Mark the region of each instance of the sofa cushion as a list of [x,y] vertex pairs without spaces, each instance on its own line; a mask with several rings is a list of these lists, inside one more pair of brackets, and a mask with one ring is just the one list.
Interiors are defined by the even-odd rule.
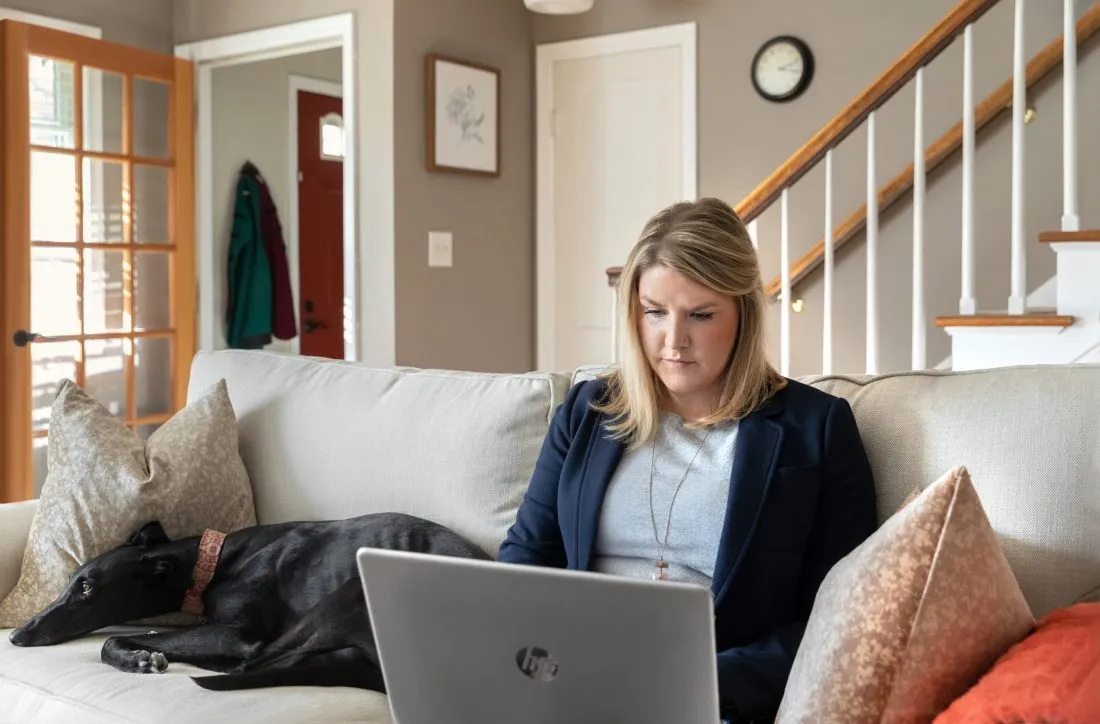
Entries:
[[783,724],[903,722],[928,721],[976,681],[1002,653],[1026,635],[1034,622],[964,467],[952,469],[887,521],[871,536],[830,570],[818,591],[813,610],[790,673],[777,721]]
[[236,419],[223,381],[215,380],[145,440],[74,383],[64,379],[51,408],[48,449],[49,469],[33,518],[17,585],[0,603],[0,627],[18,627],[61,595],[75,569],[93,558],[124,543],[141,525],[157,519],[172,539],[198,535],[208,526],[227,533],[256,524],[250,481],[238,452]]
[[801,380],[850,401],[871,462],[877,486],[880,522],[897,510],[914,485],[924,486],[954,465],[965,465],[1023,592],[1037,618],[1076,601],[1100,584],[1100,413],[1100,365],[1045,365],[964,372],[919,371],[871,376],[808,377]]
[[[83,723],[155,721],[159,724],[174,722],[252,721],[297,723],[305,721],[391,723],[386,696],[372,691],[342,687],[278,687],[246,691],[214,692],[200,688],[189,677],[211,673],[185,664],[171,663],[165,673],[144,675],[120,672],[100,661],[100,649],[107,633],[89,636],[55,647],[17,648],[8,643],[9,630],[0,630],[0,722],[79,722]],[[115,628],[111,632],[136,631],[141,629]]]
[[494,556],[511,525],[529,481],[552,414],[568,387],[569,375],[473,373],[408,369],[377,369],[361,364],[252,351],[199,352],[193,363],[190,387],[192,395],[216,379],[225,378],[238,417],[241,454],[252,480],[260,523],[343,518],[376,511],[397,511],[425,517],[451,527]]

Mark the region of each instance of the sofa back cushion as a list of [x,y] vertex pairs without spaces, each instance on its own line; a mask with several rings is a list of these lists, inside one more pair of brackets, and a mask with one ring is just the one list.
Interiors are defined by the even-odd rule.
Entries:
[[370,512],[393,511],[408,513],[446,524],[493,555],[515,518],[553,412],[568,387],[569,375],[533,374],[490,374],[423,370],[371,368],[361,364],[252,351],[200,352],[193,361],[189,395],[193,395],[224,377],[239,423],[240,450],[253,485],[259,523],[346,518]]
[[921,371],[870,376],[817,376],[800,380],[850,401],[872,466],[877,485],[880,522],[896,512],[914,486],[924,488],[955,465],[967,466],[986,513],[1033,612],[1038,618],[1057,607],[1070,605],[1100,584],[1100,366],[1070,365],[1004,368],[962,372]]

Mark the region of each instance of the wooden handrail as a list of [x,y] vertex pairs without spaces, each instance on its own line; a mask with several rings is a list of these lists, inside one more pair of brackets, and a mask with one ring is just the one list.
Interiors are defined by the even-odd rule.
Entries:
[[[975,108],[975,133],[980,131],[1004,112],[1011,108],[1012,96],[1012,78],[1009,78]],[[1064,52],[1063,37],[1059,37],[1043,48],[1027,65],[1026,82],[1028,88],[1041,80],[1061,64]],[[963,127],[961,119],[946,133],[928,147],[925,155],[926,175],[930,173],[962,146]],[[878,192],[880,214],[910,191],[913,185],[913,164],[911,163]],[[790,267],[792,289],[824,263],[824,238],[820,240]],[[863,204],[834,229],[834,250],[838,250],[862,231],[866,222],[866,205]],[[1082,45],[1100,31],[1100,2],[1079,18],[1076,28],[1077,44]],[[781,277],[777,275],[766,288],[769,299],[777,300],[781,289]]]
[[[747,224],[757,217],[777,199],[784,188],[788,188],[808,172],[833,148],[859,127],[868,115],[890,99],[923,67],[936,58],[966,26],[974,22],[1000,0],[961,0],[958,4],[883,73],[736,206],[740,218]],[[609,279],[621,272],[621,266],[607,269]]]

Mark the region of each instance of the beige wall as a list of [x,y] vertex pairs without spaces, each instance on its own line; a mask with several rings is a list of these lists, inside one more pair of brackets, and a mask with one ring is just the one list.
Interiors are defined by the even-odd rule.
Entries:
[[[737,203],[946,13],[955,0],[883,3],[876,0],[834,0],[828,3],[776,0],[767,2],[599,0],[588,14],[566,17],[536,16],[533,39],[542,43],[688,21],[698,22],[699,84],[699,192]],[[976,206],[980,306],[1003,309],[1007,304],[1011,149],[1010,127],[1003,121],[980,138],[976,169]],[[1033,289],[1054,273],[1053,255],[1033,241],[1039,230],[1058,227],[1061,213],[1061,85],[1058,77],[1031,95],[1040,115],[1027,129],[1029,280]],[[909,365],[911,329],[911,206],[906,202],[882,217],[880,239],[880,308],[881,370],[905,368]],[[958,304],[961,173],[956,159],[929,178],[926,220],[926,291],[930,315],[955,313]],[[789,104],[770,104],[756,96],[748,71],[754,52],[769,36],[788,33],[802,36],[814,50],[817,68],[813,84],[801,98]],[[834,326],[834,370],[859,372],[865,368],[865,256],[861,236],[852,252],[838,255]],[[975,93],[979,100],[1012,75],[1012,2],[1002,2],[975,25]],[[930,142],[961,119],[962,49],[958,41],[926,70],[925,136]],[[1080,53],[1082,198],[1086,222],[1100,223],[1086,200],[1100,198],[1100,139],[1084,130],[1100,123],[1100,95],[1086,91],[1100,83],[1100,60],[1095,52]],[[913,91],[910,85],[877,115],[878,175],[881,186],[912,160]],[[824,168],[813,171],[791,190],[791,259],[796,259],[822,236],[824,214]],[[805,313],[792,316],[792,375],[821,371],[822,283],[819,276],[796,292],[807,301]],[[861,127],[834,153],[835,217],[838,222],[864,202],[866,191],[866,131]],[[1026,45],[1029,58],[1060,33],[1061,3],[1027,3]],[[760,219],[761,258],[766,283],[779,273],[779,204]],[[928,362],[934,365],[950,353],[949,338],[928,321]],[[773,358],[779,359],[779,306],[772,305],[769,325]]]
[[[214,102],[213,135],[213,166],[215,237],[215,257],[222,269],[226,262],[235,206],[236,187],[240,168],[249,160],[260,170],[268,184],[282,224],[293,281],[297,275],[291,243],[289,182],[292,162],[296,166],[297,159],[290,159],[289,138],[289,75],[300,75],[339,83],[341,78],[341,49],[332,49],[300,55],[214,69],[212,73],[212,91]],[[226,291],[223,275],[219,275],[214,292],[217,310],[225,310]],[[291,345],[288,341],[274,340],[268,349],[290,351]],[[225,346],[224,325],[217,336],[219,348]]]
[[172,0],[58,0],[0,0],[0,7],[41,15],[102,28],[103,39],[164,52],[171,52],[173,41],[173,4]]

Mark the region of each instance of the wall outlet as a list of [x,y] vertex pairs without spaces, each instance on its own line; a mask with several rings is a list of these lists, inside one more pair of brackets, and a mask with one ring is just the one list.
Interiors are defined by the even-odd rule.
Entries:
[[434,231],[429,233],[429,244],[428,261],[430,267],[449,267],[453,266],[453,235],[449,232],[444,232]]

